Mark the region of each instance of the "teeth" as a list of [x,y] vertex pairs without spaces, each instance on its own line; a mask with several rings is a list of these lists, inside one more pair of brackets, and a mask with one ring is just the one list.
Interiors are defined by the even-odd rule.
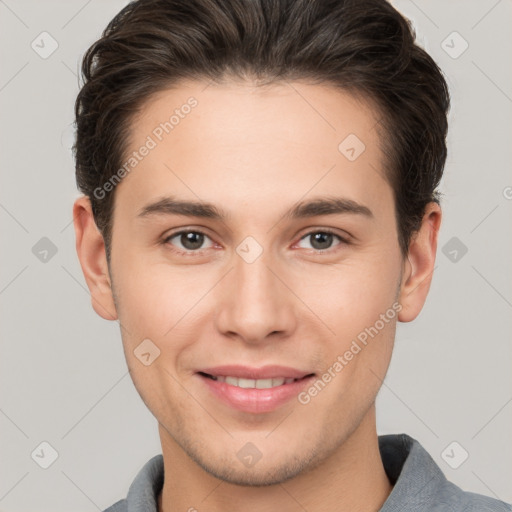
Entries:
[[248,379],[240,378],[238,380],[238,387],[245,388],[255,388],[256,386],[256,381],[252,379]]
[[[224,377],[224,382],[226,382],[228,384],[237,386],[238,384],[238,378],[234,377],[231,377],[227,376],[229,377]],[[218,377],[217,377],[219,381],[222,378]]]
[[[270,388],[274,386],[281,385],[280,383],[273,384],[273,379],[259,379],[256,381],[256,385],[255,387],[259,389],[266,389]],[[281,379],[276,379],[275,378],[276,382],[280,380]]]
[[257,379],[253,379],[239,378],[231,376],[217,376],[213,379],[224,383],[246,389],[250,388],[263,389],[268,389],[274,387],[280,386],[284,384],[289,384],[299,379],[291,378],[279,378]]

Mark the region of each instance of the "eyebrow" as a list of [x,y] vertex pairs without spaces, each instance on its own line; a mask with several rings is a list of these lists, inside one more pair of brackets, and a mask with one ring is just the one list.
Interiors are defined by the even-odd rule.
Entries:
[[[360,204],[350,199],[337,197],[322,197],[306,201],[302,201],[296,204],[282,216],[283,218],[292,219],[297,219],[306,218],[323,215],[350,214],[360,215],[370,219],[374,218],[373,212],[366,206]],[[136,217],[144,218],[156,215],[179,215],[213,219],[222,221],[230,217],[223,209],[207,202],[200,202],[179,200],[171,196],[162,198],[143,207]]]

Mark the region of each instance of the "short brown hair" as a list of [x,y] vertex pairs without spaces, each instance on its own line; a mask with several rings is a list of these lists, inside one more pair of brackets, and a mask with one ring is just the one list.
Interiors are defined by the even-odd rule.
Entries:
[[95,221],[104,238],[108,258],[110,250],[115,189],[99,199],[94,192],[114,176],[123,162],[133,117],[152,95],[175,84],[182,79],[194,79],[220,82],[230,77],[253,78],[268,84],[282,80],[309,80],[315,83],[329,83],[356,95],[361,95],[377,107],[382,128],[379,132],[382,148],[386,156],[385,173],[394,193],[398,236],[402,254],[406,256],[411,237],[420,227],[426,204],[431,201],[440,202],[436,189],[441,179],[447,155],[446,138],[448,128],[447,115],[450,104],[448,88],[441,70],[427,53],[415,44],[415,32],[409,21],[384,0],[137,0],[130,3],[113,18],[99,39],[85,53],[82,64],[82,87],[75,102],[76,138],[74,146],[77,185],[81,192],[90,197]]

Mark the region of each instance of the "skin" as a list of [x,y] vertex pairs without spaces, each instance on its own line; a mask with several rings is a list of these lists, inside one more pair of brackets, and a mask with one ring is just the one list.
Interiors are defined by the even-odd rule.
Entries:
[[[83,196],[74,203],[76,247],[95,311],[104,318],[120,322],[125,355],[135,387],[158,422],[166,475],[158,509],[164,512],[190,509],[264,511],[378,511],[393,488],[385,475],[378,448],[374,402],[389,365],[397,320],[408,323],[420,313],[428,293],[434,267],[441,210],[435,202],[427,206],[420,229],[412,239],[406,259],[399,250],[392,188],[384,178],[383,158],[376,129],[378,114],[368,105],[331,86],[292,82],[257,88],[252,82],[231,81],[218,85],[186,81],[149,99],[132,125],[130,151],[136,150],[168,115],[194,95],[199,104],[116,186],[111,260],[108,266],[102,237],[94,222],[89,200]],[[271,412],[257,414],[238,411],[215,399],[195,372],[200,368],[225,364],[242,364],[258,367],[270,364],[291,366],[321,376],[349,347],[357,335],[398,302],[402,309],[307,405],[293,399]],[[175,215],[136,216],[144,206],[167,195],[184,200],[211,202],[229,214],[223,221]],[[282,215],[299,201],[326,196],[346,197],[371,209],[373,217],[348,213],[290,220]],[[179,237],[167,238],[181,229],[199,230],[207,235],[194,256],[178,254],[172,250],[194,252]],[[366,150],[352,163],[337,148],[351,132],[364,142]],[[235,250],[247,236],[253,236],[264,252],[249,264]],[[143,365],[133,352],[148,337],[161,352],[150,366]],[[263,456],[249,469],[237,457],[237,452],[251,441]],[[345,244],[335,236],[317,251],[313,235],[325,228],[350,242]]]

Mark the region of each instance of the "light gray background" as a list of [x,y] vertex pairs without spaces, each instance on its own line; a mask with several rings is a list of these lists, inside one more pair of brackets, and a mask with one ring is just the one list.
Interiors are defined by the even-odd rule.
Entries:
[[[0,371],[0,511],[99,511],[126,495],[129,484],[142,465],[160,450],[156,422],[141,401],[127,373],[118,325],[95,315],[76,255],[71,213],[76,191],[70,146],[73,140],[73,103],[78,91],[77,62],[114,14],[128,2],[119,0],[28,1],[0,0],[0,52],[1,166],[0,217],[2,252],[0,271],[1,344]],[[411,324],[399,324],[396,347],[391,367],[378,399],[378,425],[380,434],[406,432],[422,442],[451,481],[466,489],[512,502],[512,346],[510,342],[512,303],[512,214],[511,135],[512,88],[511,83],[511,0],[397,1],[393,4],[415,23],[419,41],[447,74],[452,96],[448,159],[442,186],[444,215],[437,262],[429,298],[419,318]],[[60,46],[45,60],[30,47],[43,30],[49,32]],[[454,440],[470,455],[458,469],[452,469],[440,454]],[[58,452],[58,457],[48,469],[42,469],[30,455],[45,440]],[[31,250],[43,236],[55,243],[57,253],[43,263]],[[444,246],[455,236],[469,249],[454,262],[443,253]],[[449,34],[456,30],[470,45],[457,59],[447,54],[460,51],[463,41]],[[461,448],[455,447],[451,461],[461,457]]]

